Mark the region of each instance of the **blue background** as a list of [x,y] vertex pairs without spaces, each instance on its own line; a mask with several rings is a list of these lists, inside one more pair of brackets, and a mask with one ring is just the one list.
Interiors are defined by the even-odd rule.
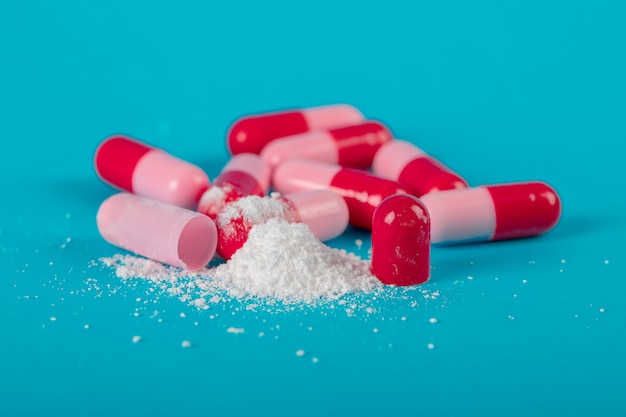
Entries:
[[[4,0],[0,4],[0,192],[0,415],[102,416],[107,415],[422,415],[624,415],[626,324],[624,246],[624,154],[626,99],[626,3],[622,1],[358,1],[172,2],[82,1],[36,2]],[[229,124],[244,114],[345,102],[353,105],[370,118],[384,121],[398,137],[414,142],[464,176],[472,185],[538,179],[552,184],[563,198],[563,217],[556,229],[540,238],[432,249],[433,279],[421,288],[441,295],[429,300],[419,291],[387,290],[372,314],[347,315],[345,306],[308,308],[288,313],[247,310],[236,302],[201,312],[172,298],[150,294],[150,283],[126,284],[92,261],[121,252],[99,238],[94,217],[100,202],[115,191],[98,181],[92,166],[93,151],[103,138],[117,132],[129,134],[199,165],[213,178],[228,159],[224,138]],[[353,230],[329,243],[367,257],[369,234]],[[229,327],[245,328],[242,334],[227,333]],[[360,250],[355,244],[357,237],[366,241]],[[181,348],[182,340],[190,340],[192,348]]]

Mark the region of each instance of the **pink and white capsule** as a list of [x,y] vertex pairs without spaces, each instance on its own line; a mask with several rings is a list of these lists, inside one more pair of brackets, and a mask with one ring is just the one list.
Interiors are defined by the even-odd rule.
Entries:
[[186,209],[128,193],[119,193],[108,198],[101,205],[97,213],[97,224],[99,232],[105,240],[114,245],[154,260],[184,269],[195,270],[205,267],[215,254],[217,242],[217,230],[214,222],[205,215]]
[[260,198],[255,196],[244,198],[227,206],[218,216],[216,220],[218,235],[217,253],[225,259],[229,259],[247,240],[250,229],[256,224],[264,223],[269,219],[278,218],[294,223],[305,223],[319,240],[324,241],[337,237],[347,229],[349,217],[347,205],[341,196],[330,191],[322,190],[313,190],[289,194],[282,196]]
[[373,171],[383,177],[398,181],[407,187],[411,193],[419,197],[430,192],[463,188],[468,187],[468,183],[459,175],[425,152],[410,142],[396,139],[383,145],[376,154],[373,161]]
[[198,211],[214,219],[223,209],[225,205],[233,202],[245,196],[253,195],[262,196],[266,195],[270,187],[270,182],[271,170],[269,166],[259,155],[248,153],[240,153],[242,154],[233,155],[228,163],[224,167],[219,175],[215,178],[210,187],[201,197],[198,206]]
[[337,164],[342,166],[363,169],[370,168],[374,157],[383,144],[392,140],[392,134],[386,126],[379,122],[373,121],[368,121],[363,123],[325,130],[318,130],[276,139],[265,146],[261,152],[261,156],[270,166],[275,167],[286,160],[299,157]]
[[173,156],[166,152],[126,136],[116,135],[106,139],[100,144],[95,153],[94,163],[96,172],[103,181],[116,188],[169,204],[190,209],[196,209],[198,201],[202,193],[208,188],[209,178],[203,170],[196,166]]
[[272,181],[275,190],[282,193],[290,193],[314,189],[324,189],[332,191],[342,196],[347,203],[350,216],[350,224],[371,231],[372,223],[372,217],[376,208],[382,200],[391,195],[407,192],[403,185],[395,181],[382,178],[363,170],[344,168],[339,165],[297,158],[288,160],[278,166],[274,171]]
[[483,186],[463,189],[449,190],[426,194],[420,198],[428,210],[431,218],[431,243],[436,244],[447,244],[520,238],[542,234],[550,230],[558,223],[561,213],[561,204],[559,196],[553,188],[542,182],[517,183]]

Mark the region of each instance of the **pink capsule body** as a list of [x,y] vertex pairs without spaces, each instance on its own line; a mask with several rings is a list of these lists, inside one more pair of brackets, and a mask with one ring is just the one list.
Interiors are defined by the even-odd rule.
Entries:
[[245,196],[253,195],[262,196],[266,195],[270,186],[270,168],[264,160],[256,154],[242,153],[233,156],[220,173],[213,181],[209,189],[201,196],[198,206],[198,211],[214,219],[215,219],[224,206]]
[[469,187],[467,182],[460,176],[410,142],[399,140],[394,140],[383,145],[374,157],[373,166],[373,171],[380,176],[398,181],[407,187],[411,193],[418,197],[431,192]]
[[388,128],[379,122],[369,121],[363,123],[326,130],[318,130],[291,136],[276,139],[265,146],[260,154],[268,164],[275,167],[286,160],[298,157],[336,164],[346,167],[365,169],[371,167],[374,156],[383,144],[392,140],[392,135]]
[[[322,241],[329,240],[338,236],[347,228],[349,215],[347,205],[339,195],[325,190],[312,190],[289,194],[277,198],[271,197],[260,198],[254,197],[244,198],[228,206],[217,218],[218,238],[217,251],[219,255],[225,259],[230,259],[235,252],[245,244],[250,230],[254,225],[263,223],[272,218],[280,218],[290,222],[300,222],[306,224],[317,238]],[[253,208],[249,213],[248,208]]]
[[429,211],[431,219],[431,243],[458,243],[522,238],[541,234],[550,230],[558,223],[561,213],[561,204],[559,196],[553,188],[543,182],[527,182],[484,186],[425,194],[420,198]]
[[95,153],[94,163],[96,172],[103,181],[116,188],[166,203],[194,210],[202,193],[207,189],[209,182],[208,177],[204,171],[198,167],[173,156],[161,150],[125,136],[113,136],[106,139],[100,144]]
[[422,202],[414,196],[406,194],[396,194],[388,197],[377,207],[373,217],[372,234],[371,272],[383,283],[401,286],[414,285],[426,282],[430,277],[430,220],[428,211]]
[[398,182],[381,178],[364,171],[342,167],[338,165],[303,159],[290,159],[277,167],[274,172],[272,181],[274,189],[282,193],[291,193],[305,190],[318,189],[326,189],[341,195],[347,203],[350,216],[350,224],[371,231],[373,211],[383,199],[391,195],[401,193],[407,193],[406,189]]
[[255,115],[249,115],[239,119],[229,129],[227,141],[228,147],[231,154],[245,153],[246,152],[259,154],[265,145],[277,138],[294,135],[313,130],[326,129],[360,123],[364,118],[360,111],[348,104],[333,105]]
[[193,211],[128,193],[119,193],[108,198],[101,205],[97,213],[97,226],[102,237],[112,244],[154,260],[184,269],[195,270],[205,267],[215,254],[217,242],[217,231],[214,222],[208,217]]

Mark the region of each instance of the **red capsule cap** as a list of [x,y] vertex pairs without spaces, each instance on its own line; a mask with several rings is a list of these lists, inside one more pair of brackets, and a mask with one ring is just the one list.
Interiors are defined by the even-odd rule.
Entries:
[[467,182],[457,174],[453,172],[437,161],[428,157],[422,157],[413,160],[406,165],[399,175],[398,181],[408,187],[413,194],[419,197],[430,192],[449,190],[468,187]]
[[392,140],[393,136],[387,127],[378,122],[372,121],[366,123],[329,130],[329,134],[333,137],[337,144],[338,154],[338,165],[347,166],[360,169],[366,169],[370,167],[376,153],[383,144]]
[[135,168],[140,159],[153,148],[143,143],[125,136],[120,135],[107,138],[100,144],[95,153],[94,163],[96,172],[102,180],[117,188],[131,192],[133,192],[132,179]]
[[561,213],[561,204],[559,196],[553,188],[542,182],[529,182],[523,183],[487,186],[494,203],[496,215],[496,231],[490,240],[499,240],[526,237],[542,234],[553,228],[558,223]]
[[225,226],[218,225],[217,230],[217,246],[216,251],[223,259],[228,260],[233,256],[235,252],[243,246],[247,240],[252,225],[248,220],[243,217],[235,217]]
[[306,120],[302,113],[298,111],[287,112],[245,117],[240,119],[233,124],[229,131],[227,141],[230,152],[233,155],[241,153],[250,153],[259,154],[265,145],[274,139],[306,132],[308,128]]
[[374,214],[372,228],[372,244],[371,267],[372,273],[383,283],[401,286],[421,284],[427,281],[430,277],[430,219],[428,211],[421,201],[412,195],[401,194],[390,196],[381,202]]
[[238,171],[224,171],[214,180],[213,185],[232,191],[233,196],[241,197],[254,195],[261,196],[265,196],[265,191],[254,177],[246,172]]
[[347,203],[350,216],[350,224],[367,230],[371,230],[373,213],[382,200],[391,195],[398,194],[407,193],[406,189],[398,182],[381,178],[375,175],[355,169],[344,168],[339,170],[332,180],[329,188],[342,196]]

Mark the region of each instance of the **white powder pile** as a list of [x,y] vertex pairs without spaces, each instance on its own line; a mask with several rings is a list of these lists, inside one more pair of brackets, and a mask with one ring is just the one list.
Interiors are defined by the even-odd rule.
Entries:
[[336,299],[348,293],[357,292],[369,292],[381,284],[369,271],[369,263],[345,251],[330,248],[317,240],[306,225],[299,223],[289,223],[280,219],[271,219],[253,227],[244,246],[234,254],[230,261],[215,268],[214,275],[215,280],[232,295],[254,296],[278,299],[282,301],[314,303],[317,299]]
[[[299,223],[290,223],[283,219],[271,218],[263,223],[253,226],[243,247],[235,253],[229,261],[216,267],[193,272],[175,269],[141,257],[117,255],[110,258],[102,258],[101,263],[115,268],[117,276],[125,280],[144,279],[151,281],[162,290],[200,308],[208,308],[208,303],[215,303],[225,297],[265,299],[270,304],[277,301],[287,304],[302,303],[311,305],[334,300],[348,294],[373,291],[383,286],[369,271],[370,263],[344,251],[330,248],[317,240],[306,225]],[[256,199],[247,199],[254,204],[261,203]],[[262,210],[250,210],[255,213],[267,212]],[[275,200],[271,204],[279,202]]]

